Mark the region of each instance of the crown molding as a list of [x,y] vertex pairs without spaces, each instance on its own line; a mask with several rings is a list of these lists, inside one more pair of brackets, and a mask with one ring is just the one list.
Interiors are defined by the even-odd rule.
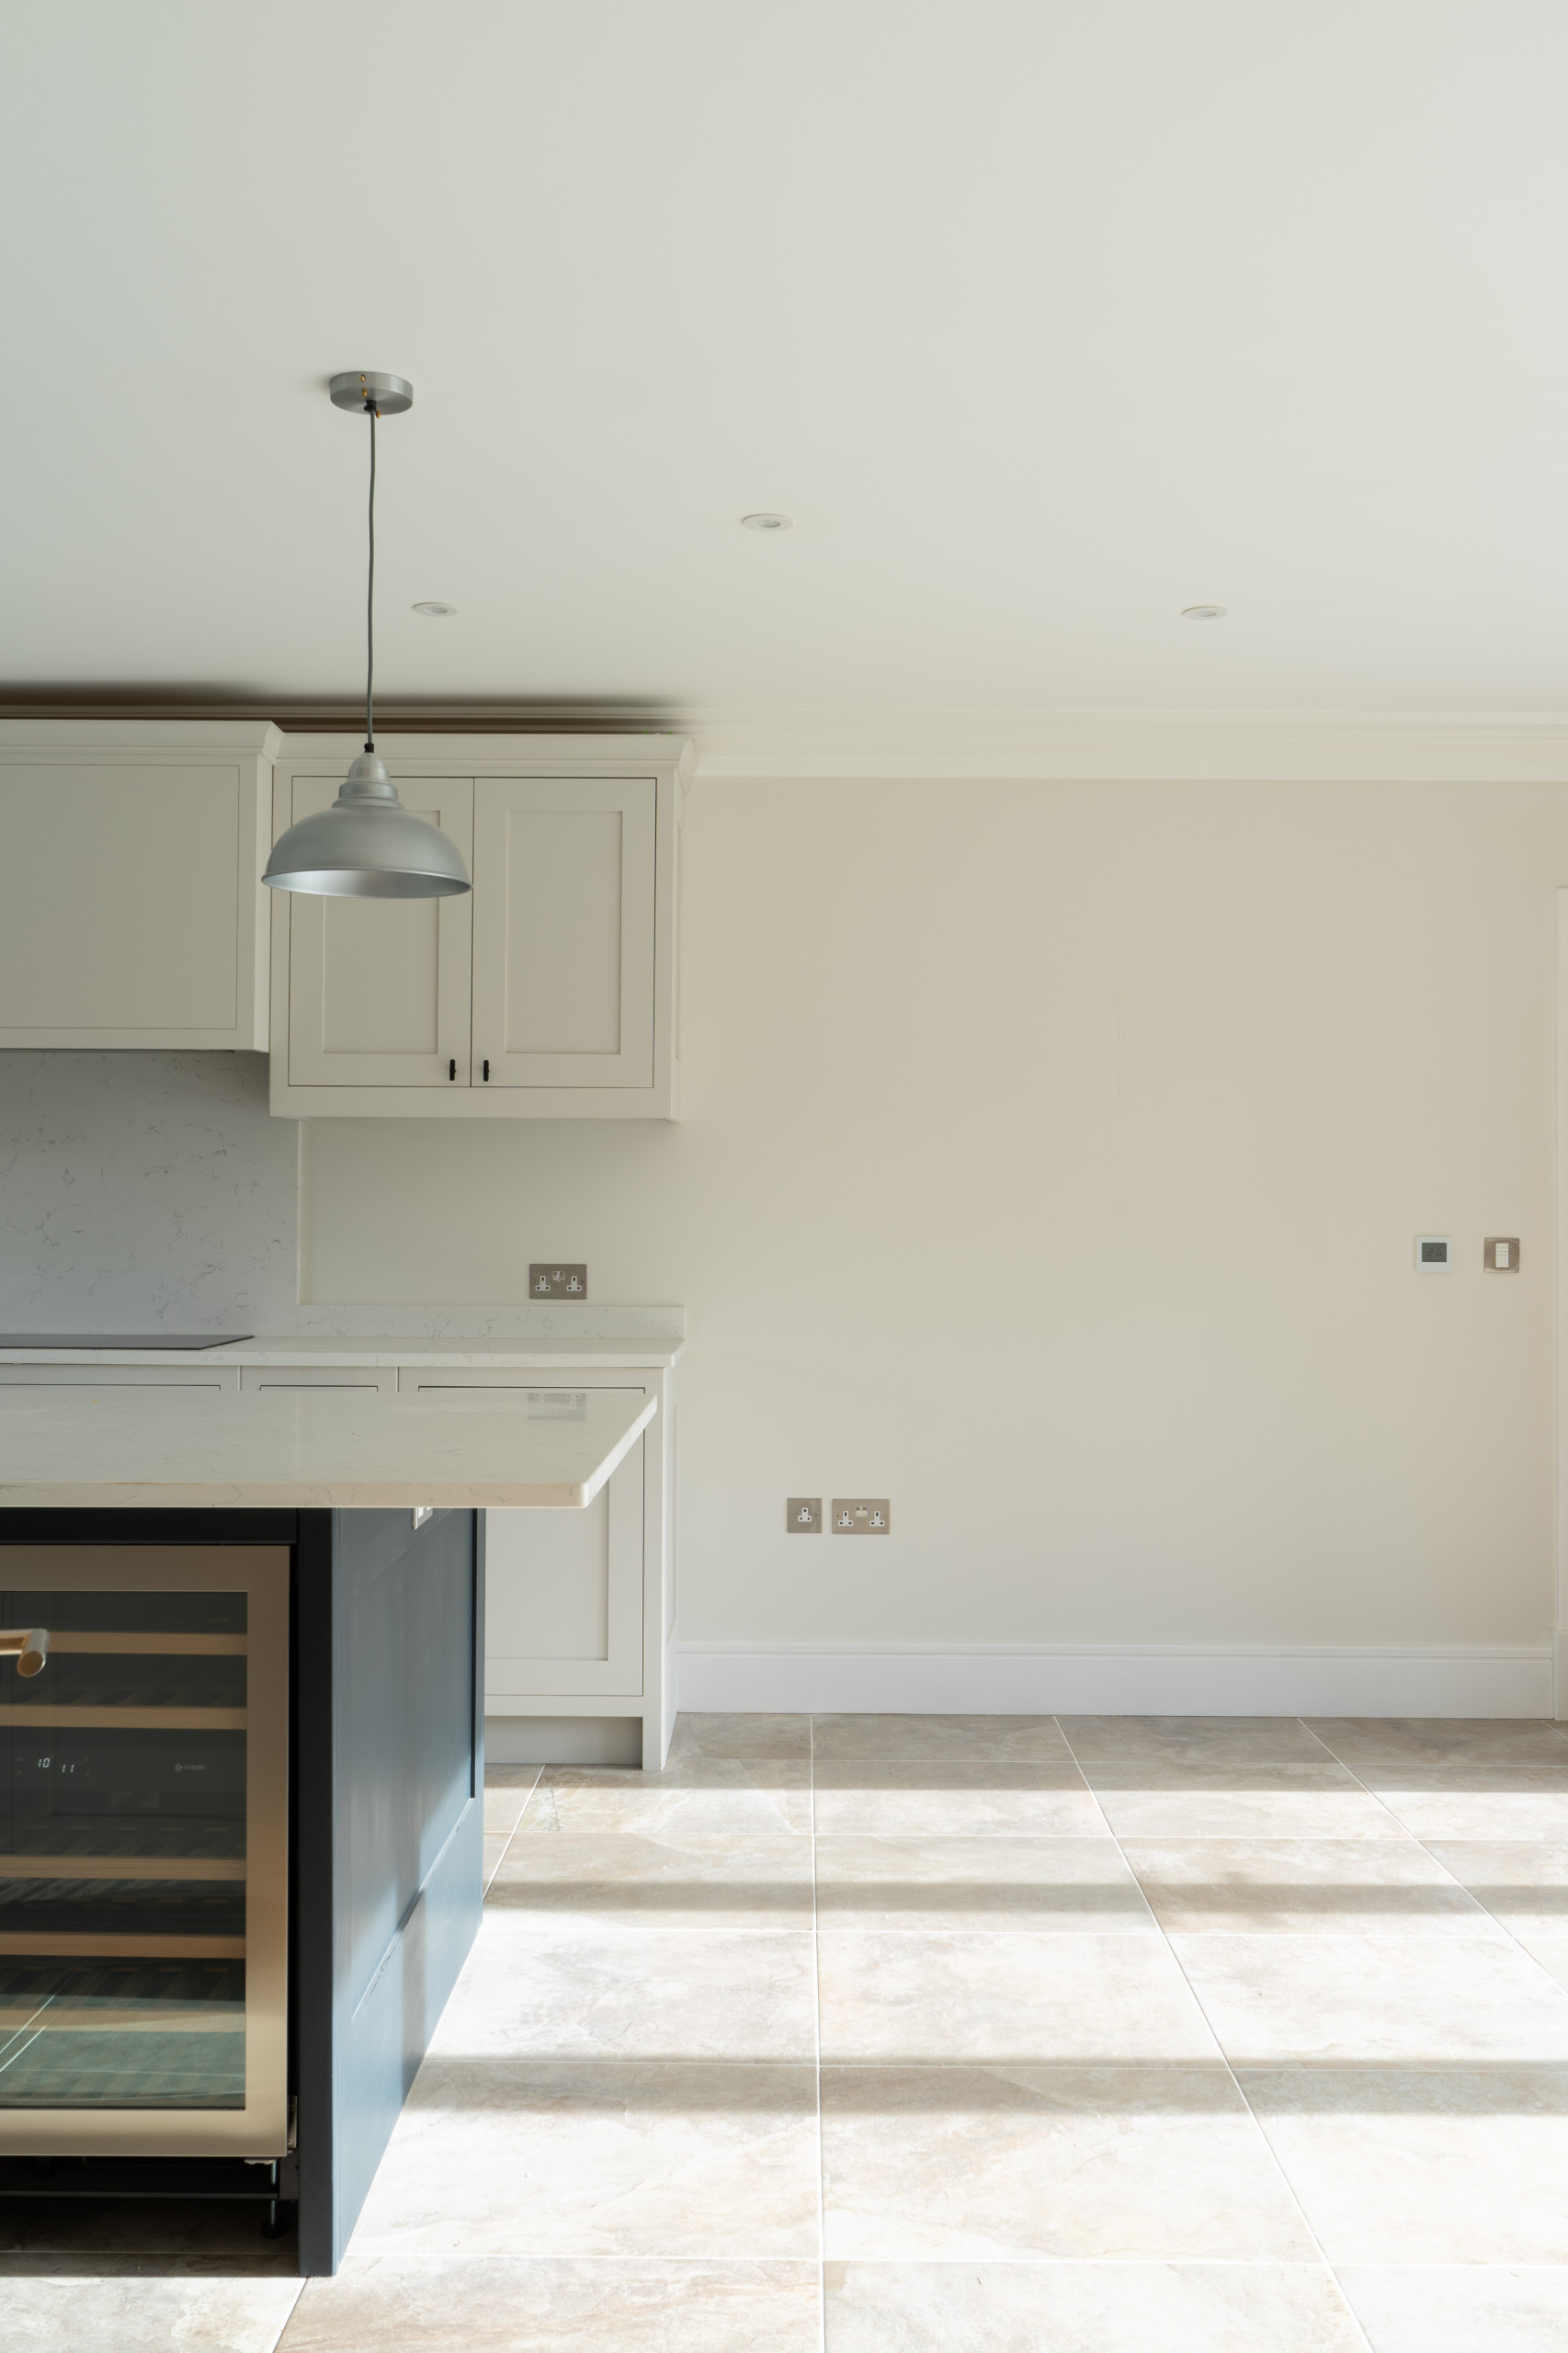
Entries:
[[[395,700],[377,705],[386,733],[470,734],[678,733],[694,739],[696,777],[709,780],[810,779],[1117,781],[1568,783],[1568,713],[1188,710],[1132,711],[867,707],[751,707],[626,701]],[[165,693],[155,696],[84,692],[75,698],[0,698],[0,720],[270,722],[294,734],[356,732],[361,716],[357,702],[278,696],[199,701]]]
[[682,719],[697,745],[699,779],[832,778],[1038,779],[1047,781],[1286,781],[1568,782],[1568,716],[1558,714],[1457,714],[1150,711],[722,710],[693,708]]

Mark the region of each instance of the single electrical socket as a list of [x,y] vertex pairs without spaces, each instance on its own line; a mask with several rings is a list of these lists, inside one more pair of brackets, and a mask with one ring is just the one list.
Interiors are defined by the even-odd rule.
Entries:
[[587,1267],[585,1263],[567,1264],[552,1264],[546,1262],[530,1264],[528,1287],[530,1298],[544,1300],[562,1299],[585,1300],[587,1296]]
[[786,1527],[789,1533],[821,1533],[823,1529],[823,1506],[821,1498],[792,1497],[787,1500]]
[[891,1531],[891,1505],[888,1498],[834,1499],[832,1506],[832,1532],[870,1535],[883,1534]]

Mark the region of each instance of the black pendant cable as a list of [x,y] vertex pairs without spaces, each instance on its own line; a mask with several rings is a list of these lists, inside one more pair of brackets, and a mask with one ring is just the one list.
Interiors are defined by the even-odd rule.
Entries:
[[364,749],[367,754],[374,754],[373,709],[373,683],[374,652],[373,620],[375,563],[375,511],[378,408],[373,399],[366,398],[365,408],[369,419],[369,475],[368,529],[367,644],[366,724]]

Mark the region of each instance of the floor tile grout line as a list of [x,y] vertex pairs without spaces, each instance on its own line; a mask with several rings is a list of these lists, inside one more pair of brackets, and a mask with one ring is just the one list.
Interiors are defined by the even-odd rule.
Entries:
[[523,1819],[541,1780],[544,1768],[540,1766],[536,1772],[535,1778],[493,1868],[485,1879],[481,1899],[487,1897],[491,1887],[521,1826]]
[[[1078,1757],[1064,1726],[1059,1717],[1052,1716],[1051,1720],[1083,1783],[1104,1825],[1105,1836],[1115,1845],[1118,1856],[1138,1891],[1155,1933],[1168,1943],[1168,1939],[1139,1878],[1133,1870],[1119,1836],[1114,1831],[1100,1798],[1089,1781],[1083,1762]],[[1144,1934],[1146,1930],[1122,1932]]]
[[[1358,2334],[1368,2346],[1370,2353],[1370,2340],[1337,2268],[1329,2262],[1316,2230],[1306,2212],[1304,2205],[1296,2191],[1282,2161],[1278,2156],[1257,2118],[1233,2067],[1231,2072],[1238,2092],[1253,2119],[1256,2128],[1293,2200],[1301,2214],[1302,2220],[1332,2278]],[[1325,1740],[1320,1743],[1342,1769],[1349,1770]],[[1304,1720],[1298,1718],[1294,1720],[1310,1737],[1321,1740],[1321,1736],[1312,1732],[1311,1726]],[[1403,1834],[1408,1836],[1402,1824],[1396,1824]],[[1352,1774],[1352,1779],[1358,1780],[1358,1777]],[[1199,1998],[1194,1987],[1194,1998]],[[1180,1966],[1179,1953],[1176,1957]]]
[[297,2283],[298,2290],[278,2332],[267,2349],[267,2353],[280,2353],[284,2340],[299,2305],[308,2281],[301,2277]]
[[1432,1850],[1428,1842],[1400,1824],[1384,1799],[1368,1785],[1351,1764],[1335,1755],[1335,1760],[1357,1782],[1361,1789],[1388,1813],[1402,1835],[1420,1849],[1428,1859],[1474,1906],[1480,1917],[1501,1928],[1511,1943],[1551,1984],[1558,1985],[1559,1982],[1529,1953],[1507,1925],[1479,1900]]
[[[1372,2353],[1371,2344],[1335,2270],[1328,2261],[1321,2241],[1290,2179],[1250,2102],[1206,2008],[1169,1935],[1156,1917],[1156,1926],[1167,1949],[1212,2038],[1217,2054],[1267,2155],[1326,2272],[1331,2277],[1367,2353]],[[1126,1869],[1137,1880],[1121,1842],[1107,1818],[1107,1824]],[[1057,1727],[1077,1764],[1069,1734],[1058,1717]]]
[[812,1944],[813,1972],[813,2043],[817,2159],[818,2296],[818,2330],[820,2353],[826,2353],[825,2301],[825,2193],[822,2106],[822,2013],[820,1941],[818,1927],[814,1750],[814,1715],[807,1714],[812,1877]]
[[[1401,1824],[1398,1827],[1460,1891],[1474,1904],[1480,1916],[1502,1930],[1513,1947],[1548,1983],[1560,1991],[1565,1991],[1559,1980],[1528,1949],[1508,1924],[1473,1894],[1433,1851],[1430,1843]],[[1335,1759],[1378,1803],[1382,1804],[1392,1819],[1397,1819],[1378,1792],[1369,1789],[1352,1765],[1336,1756]],[[1466,1841],[1456,1840],[1449,1843],[1462,1844]],[[1508,1843],[1485,1841],[1478,1843]],[[1539,1841],[1523,1843],[1551,1843]]]
[[[1512,1947],[1540,1976],[1560,1992],[1568,1992],[1561,1981],[1532,1954],[1509,1924],[1477,1898],[1456,1879],[1454,1883],[1475,1903],[1482,1917],[1501,1930]],[[1438,1869],[1448,1871],[1448,1866],[1433,1852],[1426,1840],[1417,1838],[1415,1842]]]

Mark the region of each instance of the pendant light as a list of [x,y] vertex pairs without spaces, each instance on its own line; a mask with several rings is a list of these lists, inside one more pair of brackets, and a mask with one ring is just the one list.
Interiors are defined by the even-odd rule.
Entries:
[[274,847],[261,880],[270,887],[315,895],[396,898],[440,897],[472,888],[459,847],[439,827],[403,808],[384,763],[376,753],[373,728],[373,618],[377,426],[380,415],[400,414],[413,405],[413,387],[401,377],[369,370],[333,376],[329,388],[334,405],[367,415],[369,426],[369,562],[367,602],[366,734],[363,755],[354,760],[332,806],[288,827]]

